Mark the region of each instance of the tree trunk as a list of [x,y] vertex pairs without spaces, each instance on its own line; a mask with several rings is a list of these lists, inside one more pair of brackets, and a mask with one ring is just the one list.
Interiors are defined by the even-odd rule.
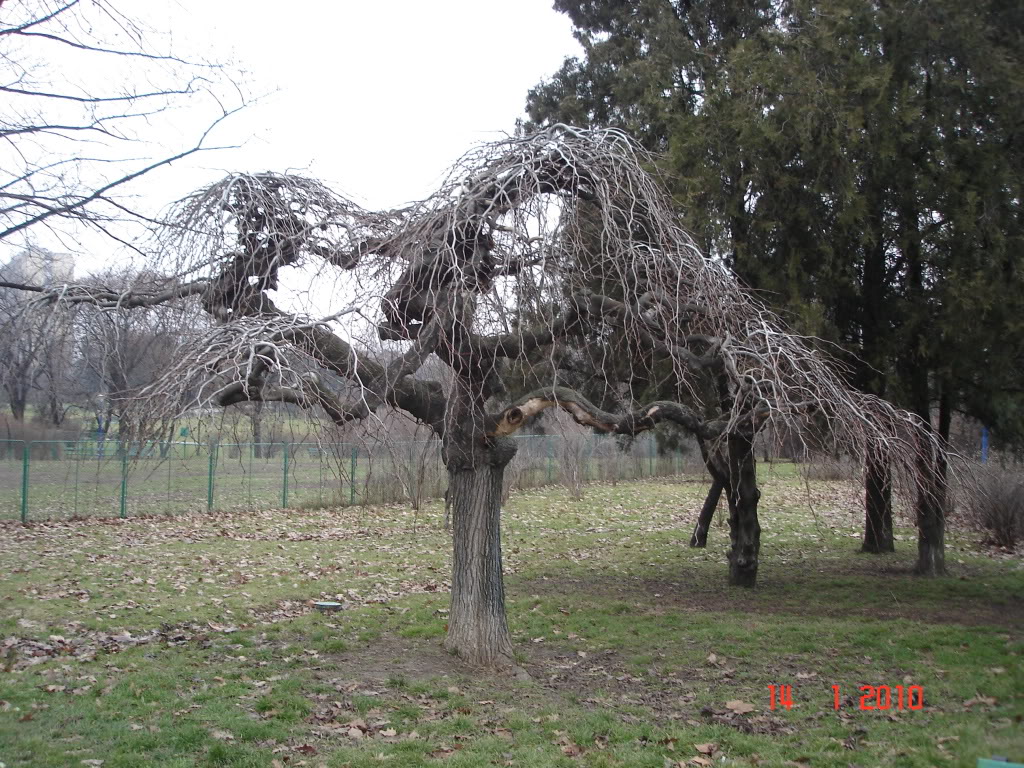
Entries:
[[690,547],[703,548],[707,546],[707,534],[725,485],[719,479],[714,478],[699,515],[698,520],[690,541]]
[[729,583],[735,586],[754,587],[756,583],[761,530],[757,519],[757,509],[760,496],[756,476],[756,463],[751,436],[733,434],[728,437],[729,476],[727,485],[730,516],[729,521],[732,546],[728,559],[730,568]]
[[263,403],[258,401],[252,406],[251,416],[253,448],[253,458],[258,459],[263,458],[262,432],[262,419]]
[[894,551],[892,508],[892,479],[884,458],[869,454],[866,465],[865,498],[865,531],[861,551],[875,554]]
[[919,447],[918,464],[917,498],[915,503],[918,532],[918,560],[914,571],[919,575],[933,577],[946,575],[944,555],[945,507],[946,498],[944,472],[944,458],[941,454],[935,455],[927,445]]
[[934,495],[934,490],[923,499],[919,499],[917,505],[917,523],[919,531],[918,552],[918,560],[914,572],[923,576],[934,577],[946,575],[944,556],[944,517],[942,500]]
[[469,468],[449,467],[449,496],[453,513],[454,541],[451,604],[445,648],[471,664],[492,667],[510,666],[514,664],[511,638],[506,619],[500,545],[500,504],[505,463],[488,463]]
[[20,422],[24,421],[24,417],[26,408],[26,400],[19,398],[12,397],[10,399],[10,406],[13,420]]

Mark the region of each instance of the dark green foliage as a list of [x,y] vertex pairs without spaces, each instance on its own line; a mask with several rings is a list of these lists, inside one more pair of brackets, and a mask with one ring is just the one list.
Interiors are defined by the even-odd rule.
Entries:
[[992,426],[997,440],[1020,442],[1024,435],[1019,379],[1024,358],[1021,217],[1024,108],[1021,6],[999,0],[980,2],[902,0],[884,4],[860,2],[610,1],[559,0],[556,7],[571,17],[586,52],[530,93],[528,107],[534,123],[565,122],[623,127],[662,155],[662,168],[691,228],[706,251],[723,259],[800,330],[837,341],[860,358],[850,375],[862,389],[893,397],[925,417],[937,402],[948,412],[957,409]]

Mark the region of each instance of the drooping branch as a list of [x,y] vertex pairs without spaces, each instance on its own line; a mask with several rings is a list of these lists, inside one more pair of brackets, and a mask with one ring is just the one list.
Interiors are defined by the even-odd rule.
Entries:
[[[804,435],[813,422],[860,455],[883,443],[911,493],[916,464],[919,423],[883,401],[866,399],[848,388],[843,372],[813,341],[796,336],[742,288],[720,263],[701,254],[681,227],[670,201],[647,171],[648,159],[622,132],[555,128],[483,146],[462,159],[439,191],[427,200],[397,211],[368,212],[314,180],[281,174],[234,174],[184,199],[174,210],[175,227],[160,241],[174,283],[124,292],[64,289],[60,300],[126,310],[192,301],[217,324],[191,341],[159,386],[151,390],[172,402],[172,393],[187,388],[227,404],[253,398],[286,399],[340,423],[367,418],[384,407],[403,411],[443,435],[455,394],[489,436],[511,434],[530,416],[548,407],[561,407],[586,426],[617,434],[636,434],[669,420],[709,441],[732,433],[750,435],[769,422]],[[268,343],[278,349],[272,366],[253,379],[253,351]],[[281,290],[289,273],[314,283],[298,300]],[[494,413],[513,379],[532,395]],[[340,378],[322,375],[315,382],[306,375],[317,368]],[[546,386],[569,381],[573,391]],[[608,412],[592,403],[615,403]]]

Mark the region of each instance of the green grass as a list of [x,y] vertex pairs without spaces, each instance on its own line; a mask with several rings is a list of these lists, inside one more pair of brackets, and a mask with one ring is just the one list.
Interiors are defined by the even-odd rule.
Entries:
[[[707,551],[685,546],[705,489],[695,482],[592,486],[577,503],[558,488],[518,493],[504,507],[504,542],[509,614],[517,655],[533,679],[478,674],[443,651],[450,541],[439,525],[444,510],[436,503],[417,513],[398,506],[180,517],[168,520],[57,523],[0,529],[0,639],[0,702],[0,764],[46,768],[103,759],[103,766],[380,766],[680,766],[703,756],[694,745],[714,744],[713,765],[959,766],[993,753],[1022,758],[1024,573],[1020,557],[991,556],[977,547],[970,532],[950,532],[950,578],[928,581],[907,575],[914,553],[913,531],[901,527],[895,556],[859,555],[857,494],[839,483],[802,483],[788,467],[764,475],[762,568],[756,591],[725,586],[727,530],[716,521]],[[922,686],[923,710],[860,711],[862,685]],[[769,711],[769,685],[792,685],[794,708]],[[330,598],[347,604],[340,614],[311,613],[306,601]],[[747,701],[755,710],[734,715],[729,701]],[[841,710],[833,709],[833,684],[841,686]]]

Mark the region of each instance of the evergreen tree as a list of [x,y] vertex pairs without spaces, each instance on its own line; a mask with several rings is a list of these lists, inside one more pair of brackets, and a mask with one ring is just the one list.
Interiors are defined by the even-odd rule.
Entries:
[[[527,104],[534,122],[567,121],[623,127],[663,155],[663,168],[690,227],[707,251],[721,258],[801,330],[839,342],[857,356],[850,377],[864,391],[897,398],[930,425],[938,403],[936,429],[947,438],[953,410],[979,418],[1012,443],[1023,435],[1020,404],[1021,240],[1022,13],[1018,5],[998,0],[967,4],[951,0],[742,2],[645,0],[560,0],[555,6],[571,16],[585,52],[531,92]],[[945,466],[935,465],[919,510],[919,571],[942,573]],[[866,551],[892,549],[891,480],[881,454],[866,465]]]

